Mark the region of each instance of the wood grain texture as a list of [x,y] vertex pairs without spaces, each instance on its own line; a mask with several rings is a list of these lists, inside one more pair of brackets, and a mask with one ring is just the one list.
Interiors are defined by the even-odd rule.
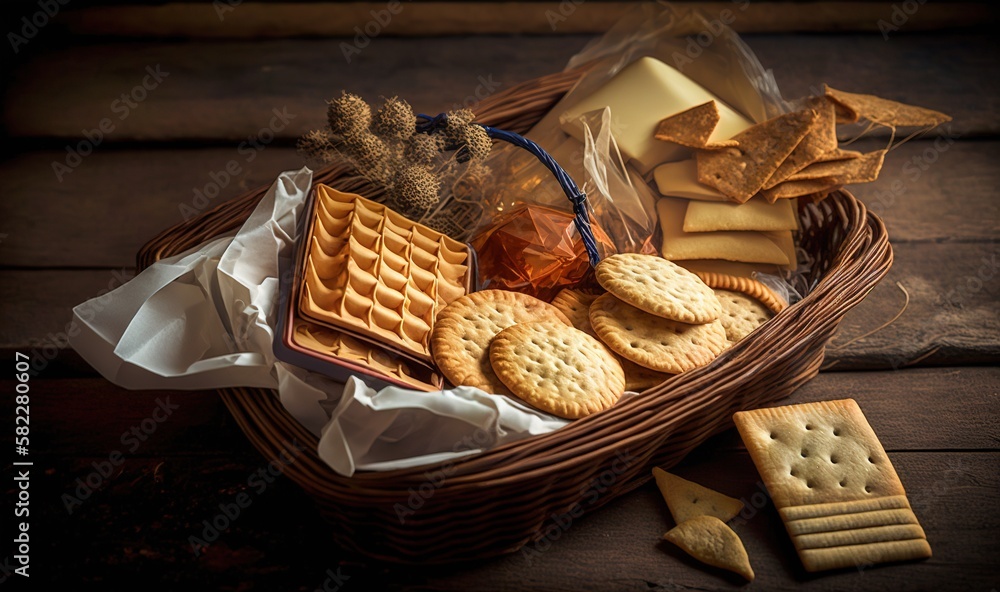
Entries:
[[[94,153],[60,183],[52,171],[51,162],[61,155],[53,151],[28,152],[0,164],[0,193],[8,198],[0,202],[0,233],[8,234],[0,243],[0,265],[72,267],[89,266],[119,267],[133,264],[133,256],[140,246],[165,227],[185,219],[180,206],[195,207],[198,199],[196,192],[214,191],[227,163],[233,162],[241,168],[209,203],[211,207],[250,188],[270,183],[281,171],[301,167],[304,161],[289,147],[269,146],[260,152],[242,153],[237,143],[225,148],[177,148],[130,150],[111,148]],[[1000,158],[1000,141],[912,140],[889,153],[880,179],[873,183],[849,187],[873,211],[883,217],[893,243],[986,240],[1000,240],[1000,205],[995,192],[1000,183],[1000,171],[992,164]],[[876,150],[886,143],[874,140],[858,143],[858,150]]]
[[[995,420],[1000,411],[1000,396],[996,391],[1000,373],[1000,368],[992,367],[953,367],[908,369],[904,371],[857,372],[824,372],[795,392],[791,398],[778,404],[803,403],[848,398],[856,399],[887,452],[973,449],[982,450],[1000,450],[1000,427]],[[716,437],[707,448],[730,449],[744,448],[739,436],[734,429]]]
[[[847,315],[826,356],[826,367],[835,370],[870,369],[899,369],[911,366],[996,363],[1000,358],[1000,271],[996,243],[944,243],[899,244],[895,247],[896,261],[888,277],[868,295],[865,301]],[[0,348],[26,347],[43,351],[46,345],[59,342],[71,319],[71,308],[116,283],[117,270],[53,271],[7,270],[0,273],[0,293],[6,305],[0,310]],[[878,327],[891,319],[903,306],[905,297],[895,284],[898,280],[910,293],[910,302],[905,312],[890,326],[845,347],[841,345]]]
[[[502,36],[405,39],[378,37],[347,64],[336,40],[281,40],[227,43],[223,52],[210,42],[102,44],[45,52],[25,62],[14,71],[3,123],[14,136],[82,140],[82,130],[91,130],[107,117],[115,127],[106,141],[181,139],[240,141],[268,126],[276,108],[295,116],[277,134],[290,140],[324,124],[325,100],[347,89],[373,101],[380,96],[402,95],[419,111],[436,112],[534,77],[558,71],[591,39],[590,35],[524,37]],[[746,40],[765,66],[772,69],[785,96],[793,98],[820,88],[823,82],[844,90],[866,92],[951,113],[954,133],[973,137],[1000,131],[1000,76],[993,56],[994,43],[984,34],[914,34],[884,39],[877,33],[837,35],[747,35]],[[146,67],[159,65],[169,75],[122,119],[124,109],[111,103],[143,81]],[[98,71],[78,67],[80,63],[102,63]]]
[[[121,435],[150,415],[160,400],[179,406],[151,437],[128,455],[138,457],[224,455],[242,436],[214,391],[129,391],[110,384],[96,375],[81,378],[53,379],[46,370],[33,380],[34,408],[40,419],[34,431],[47,455],[59,456],[98,455],[104,450],[122,449]],[[824,372],[796,392],[786,403],[801,403],[851,397],[858,401],[887,451],[1000,450],[1000,425],[991,419],[1000,414],[1000,400],[994,390],[1000,375],[999,368],[956,367],[939,369],[918,369],[901,372]],[[719,450],[742,449],[738,434],[732,430],[716,437],[707,447]],[[78,418],[89,417],[87,430],[79,430]],[[13,382],[0,380],[0,388],[13,389]],[[114,410],[109,413],[91,413],[92,409]]]
[[[994,164],[1000,159],[1000,143],[992,140],[965,141],[960,137],[949,136],[946,125],[940,136],[911,141],[888,152],[878,179],[871,183],[848,186],[849,190],[885,222],[892,243],[959,241],[997,241],[1000,237],[1000,172]],[[885,148],[886,142],[877,140],[854,143],[850,148],[866,152]]]
[[[171,3],[160,6],[104,7],[72,11],[60,24],[68,33],[87,36],[236,38],[316,36],[348,36],[354,34],[354,27],[372,20],[371,11],[386,10],[385,2],[290,3],[283,5],[256,3],[230,8],[203,2],[199,3]],[[385,35],[404,36],[450,35],[474,33],[498,33],[563,34],[600,32],[630,10],[630,2],[591,2],[563,5],[558,2],[522,2],[473,2],[459,8],[452,2],[424,2],[402,5],[403,9],[385,26]],[[740,15],[732,25],[738,32],[750,32],[879,30],[878,20],[891,22],[892,6],[884,2],[749,2],[698,2],[699,8],[712,18],[727,9]],[[997,18],[985,4],[966,2],[941,5],[933,4],[913,14],[906,26],[911,31],[980,26]]]
[[[1000,359],[1000,249],[996,242],[951,243],[905,243],[894,246],[894,264],[887,277],[841,323],[838,334],[827,348],[825,369],[900,369],[917,365],[996,364]],[[868,337],[846,344],[890,321],[904,306],[905,296],[895,283],[900,283],[909,294],[909,304],[896,321]]]
[[[651,483],[552,534],[549,540],[520,553],[485,563],[421,569],[358,562],[325,542],[324,527],[304,492],[280,477],[260,489],[261,480],[249,480],[268,465],[247,442],[212,393],[126,392],[99,379],[49,380],[34,380],[33,416],[38,419],[33,516],[38,529],[36,560],[52,560],[38,578],[48,581],[102,582],[110,586],[157,574],[163,588],[312,590],[323,585],[327,568],[349,577],[352,585],[394,590],[642,590],[728,589],[741,584],[723,572],[705,568],[659,538],[673,523],[659,493]],[[794,550],[746,452],[728,444],[732,431],[705,443],[675,470],[679,475],[744,500],[748,507],[732,524],[747,548],[760,589],[959,589],[987,589],[998,575],[990,558],[1000,552],[998,503],[1000,499],[996,426],[950,440],[946,435],[980,430],[980,423],[967,423],[972,416],[995,417],[1000,403],[993,392],[997,369],[946,369],[884,373],[825,373],[797,393],[796,400],[855,395],[887,450],[936,554],[927,562],[807,575],[798,563]],[[242,492],[252,500],[202,555],[194,556],[189,537],[203,535],[205,520],[211,521]],[[121,443],[120,434],[149,416],[158,399],[168,398],[179,407],[132,453]],[[92,476],[113,450],[122,450],[125,459],[109,477]],[[916,430],[940,430],[939,439],[917,440]],[[927,409],[903,421],[894,419],[915,408]],[[75,491],[89,476],[98,486]],[[80,495],[82,504],[76,504],[64,497]],[[945,396],[951,404],[934,404]],[[86,416],[86,430],[77,422]],[[902,451],[916,443],[919,450]]]
[[187,207],[196,210],[201,203],[211,208],[252,188],[272,183],[280,171],[297,169],[305,164],[293,149],[270,146],[260,151],[241,151],[238,142],[224,148],[150,150],[102,149],[87,158],[61,182],[52,171],[51,162],[61,154],[48,151],[23,154],[0,164],[0,193],[6,197],[0,203],[0,232],[7,234],[0,246],[0,265],[38,267],[102,267],[117,268],[134,265],[136,252],[148,240],[164,229],[184,220]]

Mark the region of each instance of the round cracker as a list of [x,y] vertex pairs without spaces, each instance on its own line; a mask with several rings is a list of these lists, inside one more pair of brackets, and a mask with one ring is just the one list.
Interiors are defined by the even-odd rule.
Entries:
[[489,360],[489,345],[495,335],[504,329],[518,323],[545,320],[556,320],[568,326],[570,322],[560,311],[551,305],[529,295],[500,290],[484,290],[457,298],[442,310],[437,316],[431,337],[432,358],[446,378],[454,385],[472,386],[493,394],[512,394],[494,372]]
[[618,401],[625,389],[625,376],[622,367],[614,356],[600,341],[580,330],[556,321],[538,321],[512,325],[495,336],[490,346],[490,361],[497,376],[516,396],[532,406],[563,418],[575,419],[610,408]]
[[589,309],[591,304],[597,297],[597,295],[586,294],[577,290],[567,288],[560,291],[552,300],[551,304],[561,311],[570,321],[573,326],[593,336],[596,336],[591,328],[589,318]]
[[613,294],[604,294],[591,305],[590,314],[592,325],[599,337],[612,351],[641,366],[661,372],[676,374],[708,364],[730,345],[720,320],[705,324],[687,324],[649,314],[616,298]]
[[721,289],[743,293],[759,301],[776,314],[788,306],[784,299],[764,283],[754,279],[713,272],[696,271],[695,274],[707,285],[711,288],[717,290]]
[[[591,305],[598,295],[594,294],[588,294],[572,289],[565,289],[558,293],[551,303],[567,316],[574,327],[594,337],[598,336],[590,323],[589,310]],[[616,355],[625,373],[627,391],[640,392],[659,385],[672,375],[648,369]]]
[[737,343],[774,315],[760,302],[740,292],[716,289],[716,294],[722,306],[723,312],[720,321],[730,342]]
[[716,320],[721,315],[721,307],[712,290],[693,273],[661,257],[634,253],[622,253],[607,257],[598,264],[595,271],[596,279],[604,289],[630,305],[656,316],[684,323],[699,324]]

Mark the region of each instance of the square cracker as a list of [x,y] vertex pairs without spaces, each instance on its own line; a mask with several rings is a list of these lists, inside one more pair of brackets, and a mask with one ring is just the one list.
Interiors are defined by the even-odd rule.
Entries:
[[[790,261],[785,236],[791,241],[791,231],[768,233],[745,231],[734,231],[687,233],[682,230],[688,204],[688,200],[677,198],[661,198],[657,203],[657,210],[662,230],[662,256],[670,260],[715,259],[786,266],[795,263]],[[794,246],[791,254],[794,256]]]
[[774,203],[768,203],[763,196],[757,196],[744,203],[690,201],[686,211],[683,227],[684,232],[739,231],[771,231],[794,230],[798,229],[796,212],[790,200],[781,200]]
[[710,151],[700,150],[696,154],[698,178],[699,182],[713,187],[740,203],[745,202],[762,188],[765,183],[813,128],[819,116],[815,110],[805,109],[776,117],[752,127],[731,138],[738,142],[739,146]]
[[734,416],[734,422],[779,512],[807,570],[817,571],[882,562],[930,557],[930,548],[906,497],[906,493],[881,444],[854,399],[846,399],[737,412]]

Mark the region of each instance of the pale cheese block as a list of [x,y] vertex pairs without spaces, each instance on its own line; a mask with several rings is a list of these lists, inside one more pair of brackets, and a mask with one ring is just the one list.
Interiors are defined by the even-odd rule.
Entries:
[[610,106],[615,137],[622,152],[633,161],[637,169],[644,175],[661,163],[689,158],[691,149],[653,138],[655,129],[662,119],[712,100],[718,103],[721,119],[709,140],[716,141],[728,139],[751,126],[752,122],[703,87],[672,67],[649,56],[640,58],[623,69],[597,90],[571,107],[560,115],[560,125],[565,132],[581,140],[585,137],[578,119],[586,113]]

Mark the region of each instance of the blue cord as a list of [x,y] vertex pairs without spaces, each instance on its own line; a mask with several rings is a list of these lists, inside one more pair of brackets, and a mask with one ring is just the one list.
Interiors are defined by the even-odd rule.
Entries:
[[[490,138],[505,141],[526,150],[535,156],[553,174],[571,203],[574,214],[574,222],[580,234],[591,265],[596,266],[600,261],[600,257],[590,223],[586,196],[561,166],[538,144],[518,134],[476,123],[486,131]],[[447,122],[447,113],[442,113],[432,117],[424,114],[417,115],[418,122],[415,130],[419,133],[432,133]]]

